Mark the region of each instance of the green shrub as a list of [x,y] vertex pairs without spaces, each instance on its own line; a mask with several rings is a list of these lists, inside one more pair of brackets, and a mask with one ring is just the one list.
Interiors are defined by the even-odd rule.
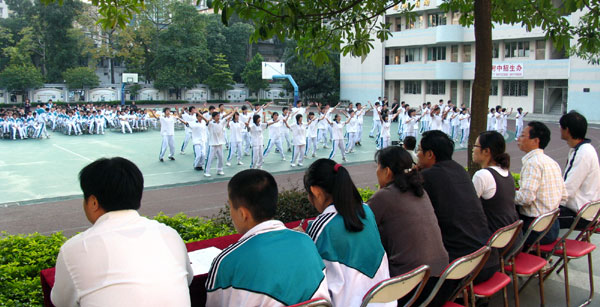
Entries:
[[153,218],[153,219],[169,226],[178,232],[181,237],[186,243],[214,238],[229,235],[235,233],[231,226],[223,223],[218,223],[210,219],[195,217],[189,217],[182,213],[175,214],[174,216],[170,217],[161,212]]
[[511,173],[513,177],[515,184],[515,188],[518,189],[520,188],[519,182],[520,180],[520,173]]
[[42,305],[43,301],[40,279],[40,271],[47,268],[54,267],[57,256],[61,246],[66,241],[66,237],[60,233],[56,233],[48,236],[37,233],[25,235],[10,235],[3,231],[0,240],[0,305],[7,306],[21,306]]
[[364,188],[357,188],[361,197],[363,201],[363,202],[367,202],[372,196],[376,191],[368,187]]

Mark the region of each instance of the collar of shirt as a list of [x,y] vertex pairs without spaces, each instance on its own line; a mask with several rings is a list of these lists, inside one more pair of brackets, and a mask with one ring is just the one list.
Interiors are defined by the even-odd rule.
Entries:
[[113,222],[119,221],[119,223],[126,223],[131,220],[139,217],[139,214],[136,210],[130,209],[126,210],[120,210],[107,212],[98,218],[92,227],[95,228],[103,227],[106,225],[110,225],[110,227],[114,227]]
[[277,220],[269,220],[258,224],[245,233],[240,240],[242,240],[258,234],[271,231],[287,229],[283,223],[281,221]]
[[543,154],[543,149],[538,148],[538,149],[531,150],[531,151],[526,154],[526,155],[522,157],[522,164],[525,165],[528,160],[537,155],[542,154]]
[[334,204],[332,203],[327,207],[326,207],[324,211],[320,214],[334,213],[337,213],[337,211]]

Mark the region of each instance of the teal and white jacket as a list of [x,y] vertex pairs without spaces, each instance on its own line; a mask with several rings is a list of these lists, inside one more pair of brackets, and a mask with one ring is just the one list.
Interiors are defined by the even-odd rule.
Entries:
[[[349,232],[344,225],[343,217],[336,212],[335,205],[331,204],[307,227],[307,233],[314,241],[327,269],[326,271],[329,291],[332,299],[333,306],[348,307],[360,306],[364,295],[377,283],[390,277],[389,272],[388,259],[382,244],[373,213],[367,205],[362,204],[367,218],[360,218],[364,226],[363,230],[359,232]],[[387,305],[379,304],[371,304],[375,306],[396,306],[396,302]]]
[[206,284],[207,294],[207,307],[218,306],[284,306],[291,305],[315,298],[323,298],[330,299],[325,274],[325,266],[314,244],[306,234],[288,229],[280,221],[270,220],[259,224],[251,229],[236,243],[226,248],[214,259],[209,272]]

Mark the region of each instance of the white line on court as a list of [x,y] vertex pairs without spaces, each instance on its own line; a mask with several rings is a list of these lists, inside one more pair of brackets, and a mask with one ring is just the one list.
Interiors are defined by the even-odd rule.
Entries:
[[19,166],[23,166],[39,164],[50,163],[50,161],[34,161],[32,162],[17,163],[11,164],[0,164],[0,167],[6,167]]
[[147,174],[143,175],[146,177],[160,175],[166,175],[182,173],[186,173],[191,172],[191,170],[187,170],[185,171],[169,172],[159,173]]
[[56,144],[53,144],[53,146],[67,152],[79,157],[90,162],[92,162],[94,161],[90,159],[77,153],[76,153],[61,146]]

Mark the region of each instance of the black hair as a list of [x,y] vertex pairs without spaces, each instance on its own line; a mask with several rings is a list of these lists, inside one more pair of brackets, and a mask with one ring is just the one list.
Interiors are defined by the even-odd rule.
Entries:
[[132,162],[126,159],[118,157],[112,158],[101,158],[89,164],[82,169],[79,174],[80,187],[86,200],[94,194],[99,204],[106,212],[112,211],[130,209],[136,210],[140,208],[144,184],[143,175],[137,166]]
[[423,133],[420,143],[421,150],[424,154],[427,151],[432,151],[435,156],[437,162],[448,160],[451,160],[452,158],[454,147],[454,142],[449,138],[447,134],[441,131],[437,130],[431,130]]
[[195,109],[195,106],[191,106],[188,108],[188,112],[193,112],[191,111]]
[[510,166],[510,158],[509,154],[505,152],[506,148],[506,143],[502,135],[496,131],[483,131],[479,136],[480,150],[489,149],[491,156],[493,161],[497,164],[503,169],[508,170]]
[[521,114],[523,110],[520,106],[519,108],[517,108],[518,113]]
[[575,111],[571,111],[560,118],[559,123],[562,129],[568,129],[570,134],[572,138],[577,139],[585,139],[586,134],[587,130],[587,121],[585,117],[579,113]]
[[313,117],[315,115],[314,112],[312,112],[312,111],[307,114],[310,116],[312,115]]
[[490,112],[494,112],[495,110],[495,108],[490,108]]
[[241,108],[242,111],[247,110],[246,104],[245,106],[244,104]]
[[209,109],[209,113],[210,111],[215,109],[215,107],[211,105],[210,107],[209,105],[208,111]]
[[423,179],[417,170],[413,166],[413,161],[412,157],[404,148],[397,146],[390,146],[380,150],[375,153],[375,159],[378,165],[383,168],[389,167],[392,172],[394,177],[393,183],[401,192],[406,192],[410,189],[415,196],[420,197],[424,195],[423,184]]
[[271,113],[273,120],[276,115],[278,116],[279,115],[278,112],[273,112],[272,115]]
[[282,110],[282,112],[288,110],[288,107],[283,107]]
[[217,106],[220,108],[225,105],[222,103],[221,103]]
[[302,119],[303,115],[302,117],[302,114],[298,114],[295,116],[296,122],[297,122]]
[[169,107],[165,107],[164,109],[163,107],[163,113],[165,113],[168,109],[170,112],[170,108]]
[[260,115],[256,114],[254,115],[253,116],[252,120],[255,125],[259,125],[257,123],[257,120],[261,118]]
[[221,114],[218,112],[212,112],[211,117],[214,118],[216,118],[214,117]]
[[529,133],[529,139],[538,138],[539,140],[539,148],[543,149],[547,146],[550,141],[550,131],[546,125],[541,122],[537,121],[532,121],[527,124],[530,128]]
[[360,218],[366,218],[366,214],[363,207],[362,199],[351,178],[346,168],[340,165],[335,172],[336,161],[322,158],[312,163],[306,171],[304,177],[304,186],[307,192],[312,195],[310,187],[315,186],[319,187],[332,196],[334,205],[338,213],[342,216],[346,230],[353,232],[363,231],[364,225]]
[[256,222],[261,222],[272,219],[276,213],[278,197],[278,188],[274,177],[269,173],[263,170],[255,169],[248,169],[239,172],[231,178],[228,184],[228,196],[231,201],[231,205],[236,209],[241,206],[247,208]]
[[404,145],[407,150],[414,150],[416,146],[416,138],[413,136],[406,136],[403,141]]

